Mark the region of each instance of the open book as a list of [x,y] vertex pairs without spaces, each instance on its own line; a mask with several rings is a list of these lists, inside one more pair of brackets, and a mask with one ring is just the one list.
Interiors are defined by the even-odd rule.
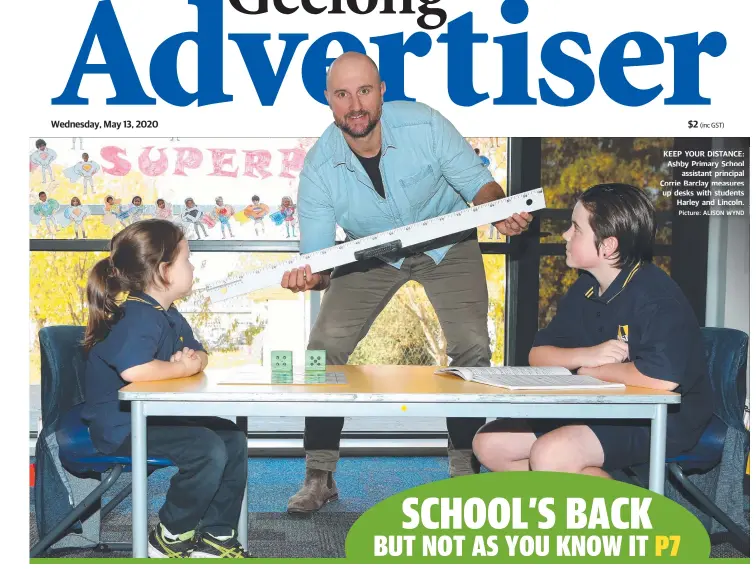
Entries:
[[623,389],[626,385],[619,383],[606,382],[589,376],[572,375],[568,369],[560,367],[449,367],[437,370],[435,374],[454,374],[466,380],[512,390],[559,390],[582,389]]

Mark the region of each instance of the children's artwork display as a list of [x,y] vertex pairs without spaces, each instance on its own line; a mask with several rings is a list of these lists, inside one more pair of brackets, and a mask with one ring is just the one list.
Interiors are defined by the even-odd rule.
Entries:
[[[35,239],[109,239],[123,228],[142,219],[155,218],[168,220],[182,226],[190,240],[299,240],[298,186],[306,155],[316,142],[315,138],[192,139],[188,138],[47,138],[29,139],[29,201],[30,237]],[[499,183],[506,184],[506,138],[472,138],[468,140]],[[337,227],[337,239],[343,239],[343,232]],[[499,237],[493,229],[489,238]]]
[[306,154],[317,140],[311,138],[259,139],[119,138],[46,138],[29,139],[29,203],[30,237],[42,239],[108,239],[125,227],[142,219],[153,218],[166,219],[184,227],[189,238],[207,240],[298,239],[298,222],[296,202],[299,179]]

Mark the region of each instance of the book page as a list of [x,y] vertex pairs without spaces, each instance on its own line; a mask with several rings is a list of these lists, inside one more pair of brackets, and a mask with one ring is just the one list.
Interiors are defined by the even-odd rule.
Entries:
[[519,367],[511,366],[505,366],[501,367],[450,367],[437,370],[437,374],[449,373],[460,376],[467,380],[483,378],[494,378],[506,376],[551,375],[570,375],[570,371],[562,367],[535,367],[523,366]]
[[528,366],[516,367],[506,367],[476,368],[472,368],[474,377],[495,377],[516,375],[517,376],[535,375],[539,376],[548,375],[571,375],[569,370],[565,368],[556,366],[544,367],[532,367]]
[[506,389],[516,390],[520,389],[541,390],[599,389],[623,389],[625,384],[606,382],[589,376],[567,375],[542,375],[532,374],[530,375],[489,375],[475,376],[472,381]]

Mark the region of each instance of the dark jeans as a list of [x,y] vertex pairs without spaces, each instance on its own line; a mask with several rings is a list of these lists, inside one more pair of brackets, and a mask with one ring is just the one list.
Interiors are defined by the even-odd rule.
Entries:
[[[324,294],[321,309],[311,334],[308,349],[326,350],[327,364],[344,365],[361,339],[366,335],[376,318],[398,290],[409,281],[415,281],[422,285],[436,313],[447,341],[447,352],[455,366],[489,366],[491,357],[489,336],[487,327],[488,299],[486,279],[481,251],[474,232],[471,237],[454,245],[438,265],[427,255],[419,253],[406,257],[400,269],[375,259],[345,265],[334,270],[329,288]],[[344,418],[310,418],[305,419],[304,449],[308,452],[308,466],[334,471]],[[475,432],[485,424],[485,418],[447,418],[450,448],[470,450]]]
[[[159,512],[160,520],[170,533],[177,534],[197,529],[217,535],[229,535],[231,529],[237,528],[243,496],[246,489],[248,456],[246,435],[231,421],[214,417],[157,417],[148,419],[147,434],[147,455],[168,458],[178,467],[178,471],[171,479],[165,502]],[[114,454],[131,455],[130,436]]]

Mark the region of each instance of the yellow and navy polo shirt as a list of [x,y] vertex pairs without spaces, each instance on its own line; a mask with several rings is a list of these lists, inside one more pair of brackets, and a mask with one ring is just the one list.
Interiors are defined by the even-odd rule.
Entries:
[[154,299],[145,293],[133,292],[119,299],[123,313],[121,318],[115,323],[106,338],[96,344],[89,352],[85,372],[85,407],[82,416],[88,421],[92,440],[96,448],[104,453],[113,453],[130,434],[130,414],[127,404],[118,401],[118,391],[127,384],[119,375],[127,369],[156,360],[169,361],[171,356],[185,347],[196,350],[203,350],[202,344],[195,339],[189,324],[173,305],[167,311]]
[[584,272],[558,303],[557,313],[548,325],[536,334],[533,347],[548,345],[563,348],[591,347],[613,339],[625,341],[629,346],[629,358],[640,372],[649,377],[677,383],[676,391],[682,395],[680,409],[671,408],[668,423],[668,443],[671,448],[682,447],[683,451],[695,444],[713,414],[711,387],[700,326],[686,297],[676,283],[661,268],[649,263],[639,263],[624,268],[603,294],[599,294],[599,284],[591,274]]

